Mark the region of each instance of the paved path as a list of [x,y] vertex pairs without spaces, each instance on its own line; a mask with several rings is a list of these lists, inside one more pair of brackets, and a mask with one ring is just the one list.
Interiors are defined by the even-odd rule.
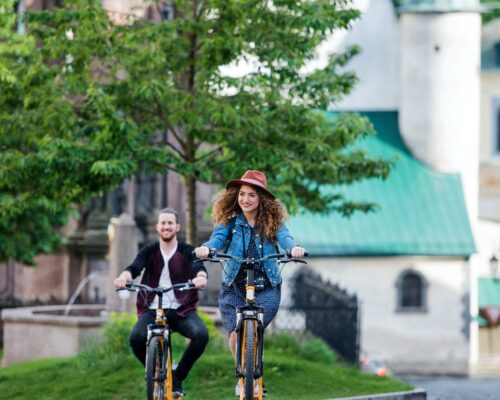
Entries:
[[427,391],[427,400],[500,400],[500,379],[486,378],[478,379],[471,379],[463,377],[426,377],[406,376],[397,378],[408,382],[416,387],[426,389]]

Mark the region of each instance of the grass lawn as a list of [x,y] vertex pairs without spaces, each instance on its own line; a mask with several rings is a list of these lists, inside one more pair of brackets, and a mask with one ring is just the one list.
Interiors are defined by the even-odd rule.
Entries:
[[[40,360],[20,364],[0,369],[0,391],[2,399],[30,400],[34,399],[47,400],[67,398],[72,400],[145,399],[145,391],[144,372],[139,363],[130,357],[125,357],[121,360],[116,359],[95,361],[80,356],[72,358]],[[383,378],[359,373],[355,368],[338,365],[326,365],[321,362],[315,362],[267,351],[265,369],[266,385],[269,390],[269,397],[276,400],[295,399],[314,400],[412,389],[408,385],[389,378]],[[228,351],[216,353],[205,353],[195,366],[184,386],[190,400],[234,399],[233,391],[236,380],[234,376],[232,358]]]
[[[411,390],[411,386],[394,380],[390,378],[382,378],[372,375],[361,374],[356,368],[337,365],[327,365],[320,363],[287,356],[272,354],[272,352],[266,352],[265,369],[265,382],[269,392],[268,398],[275,400],[301,399],[306,400],[323,399],[405,390]],[[217,355],[204,360],[204,367],[196,368],[185,387],[189,393],[189,399],[209,400],[222,399],[226,400],[234,399],[234,388],[236,381],[231,369],[232,365],[232,359],[223,355]],[[221,364],[229,366],[229,374],[226,368],[220,368]]]
[[[123,336],[130,328],[123,326],[107,335],[110,340],[72,358],[39,360],[19,364],[0,369],[0,399],[21,400],[57,400],[64,399],[79,400],[146,399],[144,369],[133,357]],[[265,382],[271,399],[322,400],[340,397],[405,390],[410,390],[411,386],[392,379],[363,374],[353,367],[343,365],[336,360],[336,356],[320,341],[299,342],[292,338],[283,336],[266,341],[265,364]],[[235,380],[233,358],[212,329],[209,347],[198,361],[184,384],[187,400],[233,400]],[[177,347],[174,351],[174,359],[178,360],[183,348]],[[173,339],[178,347],[184,343],[176,334]]]

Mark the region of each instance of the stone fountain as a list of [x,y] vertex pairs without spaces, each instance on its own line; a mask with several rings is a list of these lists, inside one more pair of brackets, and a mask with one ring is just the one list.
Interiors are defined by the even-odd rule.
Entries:
[[87,283],[99,276],[95,273],[89,275],[82,280],[66,305],[26,307],[3,309],[1,316],[4,326],[4,355],[2,361],[2,367],[32,359],[73,356],[83,349],[91,340],[96,338],[102,326],[107,320],[108,313],[114,311],[132,311],[134,307],[134,295],[127,299],[121,299],[117,296],[113,286],[113,280],[125,266],[131,262],[137,251],[137,238],[136,225],[133,219],[126,213],[117,218],[112,218],[109,231],[110,244],[109,249],[110,266],[107,275],[107,300],[105,305],[75,305],[74,302]]

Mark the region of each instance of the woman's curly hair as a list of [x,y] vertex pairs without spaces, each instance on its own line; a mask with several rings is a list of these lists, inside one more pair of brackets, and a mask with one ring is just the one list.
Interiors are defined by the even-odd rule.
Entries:
[[[284,220],[288,219],[288,214],[283,206],[279,201],[257,187],[252,186],[256,191],[259,197],[258,213],[256,219],[256,226],[261,236],[269,238],[274,241],[277,232]],[[216,193],[214,200],[212,214],[212,218],[214,225],[222,224],[226,225],[230,219],[235,217],[242,212],[241,208],[238,203],[238,196],[240,187],[232,187]]]

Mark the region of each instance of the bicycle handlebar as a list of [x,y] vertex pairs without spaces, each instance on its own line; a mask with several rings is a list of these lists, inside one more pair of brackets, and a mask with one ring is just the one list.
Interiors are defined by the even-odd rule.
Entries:
[[128,280],[125,287],[116,289],[116,291],[126,290],[129,291],[139,291],[141,290],[158,294],[161,293],[166,293],[172,290],[177,289],[181,291],[196,289],[199,289],[190,281],[182,283],[173,285],[169,287],[162,287],[152,288],[146,284],[136,283],[132,280]]
[[[291,251],[287,250],[286,254],[281,254],[277,253],[268,255],[261,258],[253,259],[255,258],[238,258],[230,254],[223,253],[219,253],[214,249],[210,249],[209,257],[204,259],[198,259],[193,262],[202,262],[206,261],[213,262],[219,262],[223,260],[231,259],[239,264],[249,264],[260,263],[266,261],[270,259],[286,259],[281,261],[283,263],[294,262],[307,263],[303,260],[299,259],[290,257],[290,252]],[[304,256],[307,256],[309,253],[305,252]]]

